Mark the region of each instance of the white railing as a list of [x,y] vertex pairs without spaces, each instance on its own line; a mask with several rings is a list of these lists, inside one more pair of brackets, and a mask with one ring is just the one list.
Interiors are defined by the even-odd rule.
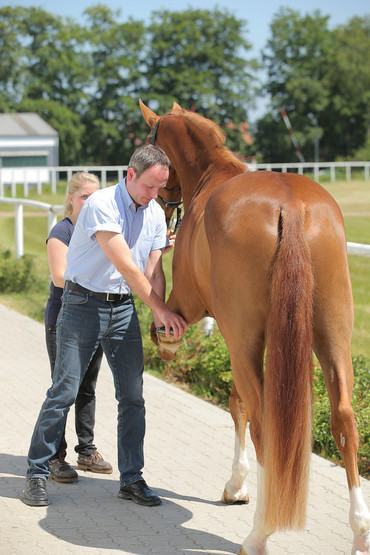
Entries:
[[56,195],[57,185],[60,181],[68,182],[74,172],[81,171],[90,172],[96,174],[100,177],[101,185],[103,188],[107,186],[107,173],[111,174],[110,181],[116,183],[122,180],[127,169],[127,165],[122,166],[68,166],[46,167],[4,168],[0,168],[0,197],[4,197],[6,187],[10,187],[10,193],[12,198],[16,198],[17,194],[17,185],[23,186],[23,196],[28,199],[29,188],[36,188],[39,195],[42,195],[42,186],[50,182],[52,193]]
[[306,172],[312,172],[314,176],[314,180],[318,182],[321,173],[326,170],[329,170],[331,183],[336,181],[336,169],[344,168],[346,173],[346,181],[351,180],[352,176],[352,168],[363,168],[364,172],[364,179],[369,181],[370,171],[370,161],[363,161],[359,162],[355,161],[342,161],[340,162],[316,162],[294,163],[269,163],[265,164],[261,163],[252,164],[248,164],[249,171],[263,170],[287,172],[292,171],[302,175]]
[[[47,183],[51,184],[52,193],[55,194],[57,189],[57,184],[61,181],[68,182],[73,173],[77,171],[85,171],[97,174],[100,178],[102,187],[106,187],[108,174],[110,174],[109,182],[116,182],[121,181],[127,168],[127,164],[120,166],[68,166],[46,167],[10,168],[0,168],[0,197],[5,196],[5,189],[10,186],[11,197],[15,199],[17,185],[23,186],[23,197],[28,198],[29,187],[37,189],[38,194],[42,194],[43,185]],[[339,162],[276,163],[249,163],[248,166],[249,171],[263,170],[273,171],[271,170],[286,172],[291,171],[302,175],[305,172],[313,173],[315,181],[319,181],[320,174],[324,171],[330,171],[330,179],[333,183],[336,178],[336,170],[344,167],[346,174],[346,179],[350,180],[352,176],[352,169],[357,168],[363,168],[365,180],[369,180],[370,174],[370,161],[343,161]]]
[[48,235],[52,228],[57,222],[57,215],[63,211],[63,205],[53,205],[38,201],[34,201],[26,199],[16,199],[0,197],[0,203],[10,204],[14,205],[15,211],[15,251],[16,259],[24,255],[24,236],[23,213],[23,205],[30,206],[39,208],[48,212],[47,229]]
[[[23,205],[30,206],[39,208],[48,212],[47,230],[48,234],[52,228],[57,222],[57,215],[63,211],[63,205],[53,205],[38,201],[35,201],[27,199],[13,199],[5,197],[0,197],[0,204],[12,204],[15,208],[15,231],[16,253],[16,258],[23,256],[24,250]],[[347,242],[347,250],[348,254],[360,255],[363,256],[370,257],[370,245],[350,242]]]

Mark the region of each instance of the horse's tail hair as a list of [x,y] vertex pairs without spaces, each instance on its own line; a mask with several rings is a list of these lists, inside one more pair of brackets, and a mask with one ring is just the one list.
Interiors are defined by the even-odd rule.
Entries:
[[265,504],[265,523],[268,530],[299,529],[305,526],[309,471],[312,443],[312,400],[313,294],[313,273],[309,249],[304,236],[304,208],[281,208],[279,220],[279,236],[277,248],[271,269],[271,294],[266,336],[266,365],[264,389],[263,440],[264,494]]

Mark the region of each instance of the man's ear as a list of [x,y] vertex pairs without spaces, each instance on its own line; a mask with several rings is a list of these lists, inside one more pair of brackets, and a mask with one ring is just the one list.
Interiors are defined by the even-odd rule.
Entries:
[[136,176],[136,171],[133,167],[129,167],[127,171],[127,175],[126,175],[128,183],[134,180],[135,180]]

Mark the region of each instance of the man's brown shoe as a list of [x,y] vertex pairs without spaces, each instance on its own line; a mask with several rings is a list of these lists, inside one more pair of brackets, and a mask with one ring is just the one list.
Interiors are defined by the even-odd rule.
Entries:
[[50,474],[49,479],[53,479],[57,482],[66,483],[70,483],[78,481],[78,475],[76,471],[67,463],[65,459],[66,455],[66,450],[57,453],[57,457],[49,460],[49,466]]
[[105,461],[96,449],[90,456],[86,456],[79,454],[77,462],[78,464],[78,469],[83,470],[87,470],[98,473],[108,474],[112,473],[112,467],[109,463]]

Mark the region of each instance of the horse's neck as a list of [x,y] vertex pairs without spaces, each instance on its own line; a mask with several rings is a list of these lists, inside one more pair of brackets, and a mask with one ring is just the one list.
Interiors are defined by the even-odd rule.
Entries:
[[181,181],[182,194],[185,212],[188,205],[194,197],[198,196],[203,191],[207,196],[215,189],[236,175],[242,173],[240,168],[238,168],[230,164],[222,164],[215,162],[211,162],[201,174],[201,171],[188,173]]

